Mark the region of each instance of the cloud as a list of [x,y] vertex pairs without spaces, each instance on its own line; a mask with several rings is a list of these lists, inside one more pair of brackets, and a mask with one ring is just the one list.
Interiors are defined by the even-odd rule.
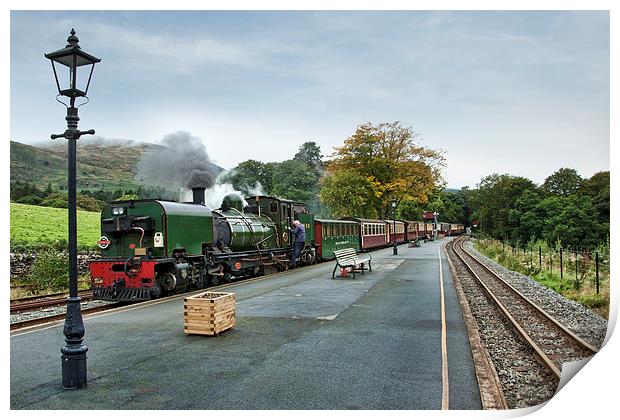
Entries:
[[257,55],[251,50],[239,45],[203,35],[193,38],[185,33],[169,34],[150,34],[134,29],[130,29],[112,24],[98,22],[90,25],[88,29],[96,39],[88,42],[97,42],[108,45],[123,45],[123,48],[115,48],[114,51],[122,56],[117,60],[138,67],[153,68],[173,73],[192,74],[205,66],[221,65],[230,66],[251,66]]

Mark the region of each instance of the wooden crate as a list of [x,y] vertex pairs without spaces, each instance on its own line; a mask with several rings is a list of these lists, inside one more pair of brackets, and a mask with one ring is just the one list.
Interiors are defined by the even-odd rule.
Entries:
[[235,326],[236,318],[235,320],[236,302],[234,293],[212,292],[203,292],[201,293],[184,299],[184,333],[189,334],[212,335],[216,335],[223,331]]

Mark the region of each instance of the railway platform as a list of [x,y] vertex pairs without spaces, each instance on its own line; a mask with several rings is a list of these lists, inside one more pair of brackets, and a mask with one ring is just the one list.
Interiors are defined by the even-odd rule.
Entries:
[[218,290],[235,292],[237,300],[237,325],[216,338],[183,334],[183,298],[187,294],[121,308],[85,317],[85,343],[88,347],[88,387],[78,390],[62,390],[60,349],[63,345],[62,322],[13,332],[10,341],[11,354],[10,405],[12,409],[333,409],[481,409],[480,397],[467,335],[443,247],[448,237],[413,249],[401,244],[395,256],[390,248],[373,252],[372,272],[352,278],[331,278],[334,261],[222,286]]

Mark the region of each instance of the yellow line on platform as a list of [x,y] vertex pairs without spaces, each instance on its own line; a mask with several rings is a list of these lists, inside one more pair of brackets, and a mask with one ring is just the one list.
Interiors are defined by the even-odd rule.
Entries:
[[441,261],[441,247],[438,251],[439,259],[439,268],[441,303],[441,321],[442,325],[441,332],[442,362],[442,410],[449,410],[449,383],[448,368],[447,345],[447,335],[445,311],[444,287],[442,266]]

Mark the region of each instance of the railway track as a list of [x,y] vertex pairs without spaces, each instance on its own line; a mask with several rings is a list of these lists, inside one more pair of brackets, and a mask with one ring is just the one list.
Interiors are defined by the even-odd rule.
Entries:
[[[21,329],[37,325],[40,325],[65,319],[67,314],[63,312],[52,315],[40,317],[37,317],[21,321],[13,322],[10,325],[10,331],[18,330]],[[94,313],[99,312],[110,309],[116,308],[125,305],[122,303],[115,302],[109,304],[95,307],[87,308],[82,308],[81,313],[82,315]]]
[[[40,296],[16,299],[12,299],[10,305],[10,313],[14,313],[24,311],[41,309],[65,304],[68,293],[55,293],[57,294],[44,295]],[[86,290],[78,293],[78,296],[84,301],[92,299],[92,291]]]
[[505,281],[491,269],[468,252],[463,246],[464,238],[453,241],[451,247],[454,254],[497,307],[522,339],[531,349],[557,381],[561,375],[561,367],[563,363],[591,356],[599,350],[579,337]]

